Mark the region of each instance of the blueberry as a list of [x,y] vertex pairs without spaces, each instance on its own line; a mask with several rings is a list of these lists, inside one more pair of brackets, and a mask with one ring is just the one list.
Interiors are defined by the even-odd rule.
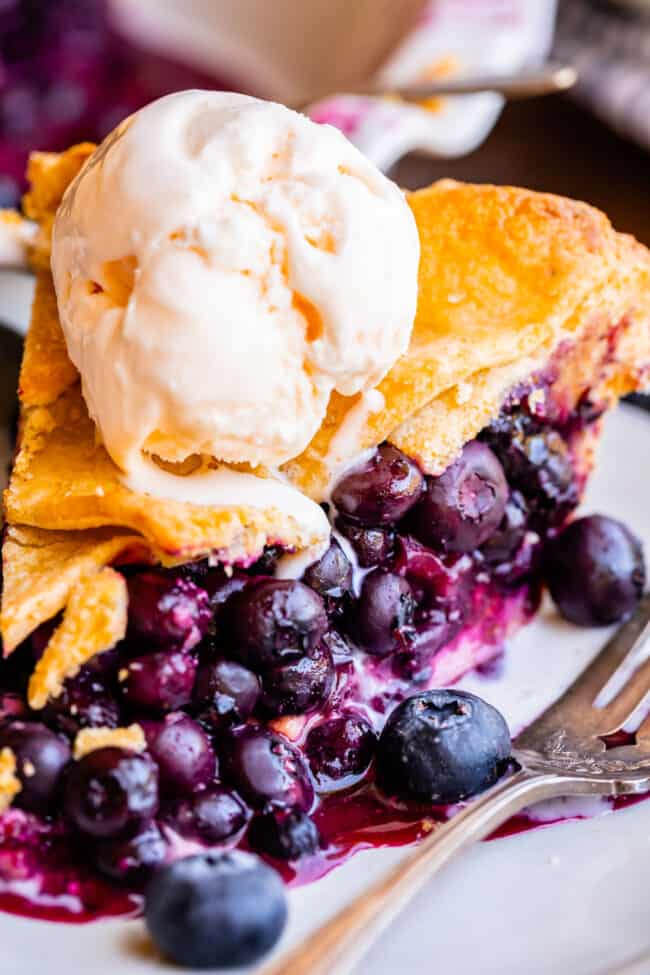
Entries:
[[329,548],[319,560],[308,567],[303,576],[303,582],[322,596],[336,599],[351,591],[352,587],[352,566],[337,540],[333,538]]
[[373,528],[356,524],[342,517],[336,519],[336,527],[350,542],[355,552],[360,568],[370,568],[385,563],[392,555],[394,544],[394,534],[390,529],[382,528]]
[[205,664],[199,669],[193,691],[193,702],[199,710],[201,723],[209,729],[210,733],[229,726],[244,723],[252,713],[259,699],[261,691],[259,679],[253,672],[235,662],[226,660],[217,660]]
[[530,517],[527,503],[519,491],[513,491],[507,503],[503,518],[498,528],[481,549],[481,554],[493,578],[506,586],[519,584],[526,578],[537,572],[539,568],[542,540],[535,532],[530,530]]
[[212,615],[208,593],[190,580],[180,575],[170,575],[161,571],[153,570],[134,574],[127,581],[129,600],[128,614],[129,638],[135,642],[142,639],[153,648],[188,650],[198,644],[207,631],[212,620]]
[[166,795],[177,797],[190,796],[213,781],[216,770],[216,758],[208,737],[199,723],[182,713],[174,713],[166,716],[161,722],[143,721],[142,725],[151,755],[158,766],[161,791]]
[[8,691],[0,691],[0,723],[3,724],[18,719],[22,719],[28,716],[28,708],[22,696],[14,692]]
[[362,524],[377,527],[396,523],[408,512],[419,499],[423,485],[423,476],[416,464],[394,446],[383,443],[369,459],[343,476],[333,491],[332,500],[338,511],[350,520]]
[[509,562],[514,558],[521,544],[528,529],[528,510],[525,500],[519,491],[513,491],[507,500],[503,516],[499,525],[481,549],[482,555],[489,566],[497,568],[504,563]]
[[58,793],[63,771],[71,759],[71,752],[69,744],[43,724],[34,722],[13,721],[0,727],[0,748],[11,748],[16,760],[16,773],[22,787],[14,800],[14,805],[20,808],[41,814],[54,812],[53,804]]
[[178,800],[167,804],[162,813],[162,819],[184,838],[201,841],[209,845],[220,844],[232,840],[242,831],[249,819],[249,810],[237,794],[220,786],[213,786],[188,799]]
[[602,515],[594,515],[576,520],[567,526],[546,548],[545,577],[554,601],[564,617],[574,623],[584,626],[603,625],[619,621],[632,612],[643,594],[646,576],[642,547],[639,541],[622,522]]
[[320,834],[313,820],[305,813],[299,810],[271,810],[255,817],[250,825],[247,837],[249,843],[254,850],[281,860],[291,861],[316,853],[321,844]]
[[163,953],[179,965],[195,968],[216,968],[241,966],[255,963],[276,944],[286,924],[287,908],[285,892],[279,875],[256,857],[240,851],[207,853],[178,860],[159,869],[149,883],[145,897],[145,920],[153,940]]
[[43,716],[46,721],[65,734],[74,737],[80,729],[90,727],[116,728],[120,723],[120,709],[116,700],[106,689],[103,682],[94,679],[86,673],[80,673],[77,677],[66,680],[59,696],[49,700],[43,711]]
[[156,814],[158,807],[158,769],[149,756],[114,747],[107,747],[91,752],[70,766],[64,783],[64,809],[69,819],[81,832],[100,839],[131,835]]
[[263,579],[252,583],[247,589],[232,596],[224,606],[223,615],[224,634],[228,637],[230,654],[254,671],[259,672],[279,662],[307,654],[317,643],[327,626],[327,618],[322,598],[310,588],[302,583],[289,580]]
[[474,441],[465,446],[460,457],[440,476],[427,478],[424,494],[413,514],[412,529],[418,539],[435,549],[451,552],[469,552],[485,543],[501,522],[508,497],[508,487],[502,466],[496,456],[485,444]]
[[119,675],[121,691],[125,702],[135,711],[143,711],[153,713],[162,713],[183,707],[190,702],[197,669],[197,661],[193,655],[182,651],[161,651],[144,655],[131,660]]
[[117,882],[133,884],[139,884],[148,879],[154,869],[164,863],[167,853],[167,844],[158,826],[153,821],[144,824],[133,836],[121,839],[99,841],[93,852],[93,861],[102,874]]
[[283,736],[264,728],[253,726],[247,726],[233,734],[224,751],[224,762],[228,775],[239,793],[255,808],[262,808],[268,803],[284,808],[293,807],[308,811],[312,806],[314,795],[308,769],[300,751]]
[[404,649],[412,638],[415,603],[410,584],[405,578],[381,569],[375,569],[366,576],[363,582],[360,595],[354,610],[353,628],[360,644],[367,652],[377,656],[384,656]]
[[331,654],[323,642],[311,651],[310,655],[279,664],[264,673],[262,680],[262,691],[261,706],[267,715],[272,716],[305,714],[320,708],[328,698],[333,688],[335,672]]
[[520,411],[502,414],[481,435],[481,439],[486,442],[499,457],[510,485],[520,491],[529,505],[533,527],[537,530],[545,530],[549,524],[559,524],[577,504],[579,497],[569,446],[559,432]]
[[510,737],[506,723],[498,711],[481,699],[467,692],[440,689],[428,691],[405,700],[391,714],[379,740],[376,757],[377,781],[384,792],[404,798],[443,804],[455,803],[474,795],[494,783],[504,771],[511,753]]
[[228,574],[224,568],[220,566],[209,569],[201,579],[201,585],[208,593],[212,612],[218,615],[220,609],[231,596],[245,588],[250,581],[249,577],[242,572],[235,571]]
[[374,731],[368,721],[360,715],[349,713],[323,722],[310,730],[305,748],[310,767],[320,792],[329,792],[344,788],[356,783],[367,771],[373,758],[377,740]]

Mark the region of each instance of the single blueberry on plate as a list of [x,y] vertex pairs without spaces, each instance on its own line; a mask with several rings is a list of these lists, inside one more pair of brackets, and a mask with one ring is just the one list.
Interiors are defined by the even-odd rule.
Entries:
[[208,630],[213,617],[208,593],[190,580],[180,575],[171,575],[162,571],[150,570],[130,576],[127,580],[129,599],[129,638],[135,643],[143,641],[153,648],[188,650],[197,645]]
[[261,707],[268,716],[295,715],[309,713],[321,707],[328,698],[333,688],[335,675],[333,662],[329,649],[322,641],[306,656],[279,664],[265,672],[262,677],[262,688]]
[[435,549],[452,552],[469,552],[485,543],[497,528],[502,520],[508,497],[508,486],[502,466],[495,454],[483,443],[473,441],[465,446],[460,457],[440,477],[428,477],[424,493],[412,516],[412,530],[418,539]]
[[250,816],[248,808],[237,794],[220,786],[213,786],[188,799],[178,800],[166,804],[161,813],[161,819],[185,838],[201,841],[209,845],[219,844],[233,839],[246,825]]
[[132,835],[147,821],[154,817],[158,808],[158,768],[149,756],[114,747],[106,747],[91,752],[70,766],[65,777],[63,802],[66,815],[75,827],[83,833],[101,839]]
[[416,605],[410,585],[406,578],[382,569],[375,569],[366,576],[363,582],[359,598],[353,609],[352,628],[360,644],[368,653],[378,656],[385,656],[405,649],[414,633],[413,624]]
[[142,727],[145,733],[150,754],[158,766],[161,791],[166,795],[173,797],[192,796],[196,791],[206,787],[214,778],[216,770],[216,758],[209,739],[199,723],[181,712],[168,714],[163,721],[141,721]]
[[313,802],[314,794],[308,768],[300,751],[283,736],[262,727],[247,726],[232,735],[230,741],[224,744],[224,767],[236,789],[252,806],[259,809],[270,803],[277,807],[298,808],[308,812]]
[[68,742],[41,723],[17,721],[13,721],[0,727],[0,748],[9,748],[13,752],[16,762],[16,774],[21,783],[21,790],[14,799],[14,804],[18,807],[32,812],[43,813],[53,812],[52,803],[58,791],[62,778],[62,774],[71,759],[71,751]]
[[337,484],[332,495],[332,500],[338,511],[348,519],[364,525],[379,527],[396,523],[410,510],[420,497],[423,485],[423,475],[415,463],[395,447],[389,444],[383,444],[364,462],[344,475]]
[[371,725],[364,717],[350,712],[325,721],[317,725],[309,732],[305,748],[310,767],[320,792],[329,792],[348,787],[356,782],[366,773],[374,755],[377,739]]
[[604,625],[619,621],[633,611],[642,595],[647,579],[641,543],[622,522],[602,515],[591,515],[572,522],[554,539],[548,543],[545,556],[545,578],[553,599],[562,615],[569,621],[582,626]]
[[444,804],[455,803],[472,796],[493,784],[505,770],[511,753],[510,735],[505,720],[497,710],[475,695],[459,690],[435,689],[409,698],[396,707],[390,716],[379,740],[376,757],[377,782],[383,791],[401,798]]
[[327,627],[327,616],[322,598],[311,588],[299,582],[264,578],[253,582],[244,590],[233,595],[224,605],[221,617],[230,655],[255,672],[259,672],[284,660],[305,655],[316,645]]
[[93,852],[93,861],[102,874],[119,883],[139,884],[148,879],[154,869],[164,862],[167,854],[167,843],[155,822],[149,822],[144,824],[133,836],[121,839],[99,841]]
[[291,861],[316,853],[321,844],[320,834],[313,820],[305,813],[299,810],[271,810],[260,814],[254,818],[249,828],[247,839],[254,850],[281,860]]
[[287,906],[283,884],[278,874],[256,857],[240,851],[208,853],[178,860],[159,869],[149,883],[145,897],[145,921],[153,940],[162,952],[177,964],[197,968],[223,968],[251,964],[257,961],[276,944],[286,924]]

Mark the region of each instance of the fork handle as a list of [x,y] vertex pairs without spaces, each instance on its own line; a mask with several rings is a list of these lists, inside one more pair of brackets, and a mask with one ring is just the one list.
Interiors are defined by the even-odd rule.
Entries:
[[260,975],[348,975],[382,933],[398,916],[437,871],[464,848],[488,835],[511,816],[533,802],[571,793],[570,780],[565,776],[535,773],[522,768],[484,793],[447,823],[434,831],[409,855],[295,948],[263,969]]

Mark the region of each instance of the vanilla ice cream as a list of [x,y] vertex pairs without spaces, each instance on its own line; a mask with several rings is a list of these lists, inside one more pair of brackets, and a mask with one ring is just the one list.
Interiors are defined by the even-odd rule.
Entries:
[[232,463],[277,465],[301,453],[321,424],[333,389],[346,396],[374,387],[408,345],[416,307],[419,242],[415,221],[401,192],[332,127],[319,125],[282,106],[231,93],[187,91],[160,99],[124,121],[100,146],[67,191],[56,218],[52,246],[52,266],[61,321],[70,355],[81,374],[84,397],[109,454],[127,472],[141,450],[175,463],[199,453]]

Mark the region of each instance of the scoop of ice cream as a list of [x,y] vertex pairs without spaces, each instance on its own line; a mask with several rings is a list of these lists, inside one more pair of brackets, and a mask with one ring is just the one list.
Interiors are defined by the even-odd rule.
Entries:
[[175,463],[195,454],[210,455],[226,462],[277,465],[301,452],[319,427],[333,389],[347,396],[375,386],[407,346],[416,308],[419,241],[414,218],[401,192],[332,127],[319,125],[282,106],[231,93],[187,91],[160,99],[124,121],[98,148],[66,193],[53,228],[52,265],[60,316],[70,356],[81,373],[84,397],[107,449],[119,467],[129,471],[129,458],[141,449]]

